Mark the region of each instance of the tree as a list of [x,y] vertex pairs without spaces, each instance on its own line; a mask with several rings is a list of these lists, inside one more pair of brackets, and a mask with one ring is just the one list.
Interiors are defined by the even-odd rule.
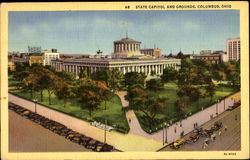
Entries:
[[75,90],[74,86],[70,84],[70,83],[67,79],[60,77],[56,77],[55,90],[55,95],[56,95],[58,99],[63,99],[63,106],[66,107],[67,100],[70,98],[73,98],[75,95],[74,90]]
[[186,108],[186,104],[184,100],[182,99],[184,98],[182,98],[178,99],[175,103],[175,107],[174,110],[176,115],[180,117],[183,117],[185,114],[184,109]]
[[[98,106],[100,106],[101,102],[106,101],[109,99],[110,95],[110,90],[107,86],[105,82],[92,80],[90,79],[85,79],[84,83],[81,84],[78,89],[78,93],[77,93],[79,98],[78,98],[81,105],[80,107],[84,109],[87,109],[89,112],[90,117],[92,116],[92,112],[97,109],[98,109]],[[106,110],[106,107],[105,108]]]
[[170,81],[175,81],[177,79],[178,71],[176,70],[172,67],[168,67],[163,70],[163,75],[162,73],[161,78],[162,82],[166,83]]
[[152,129],[154,124],[156,115],[162,112],[163,109],[166,105],[167,98],[161,98],[154,96],[149,96],[146,90],[139,85],[132,86],[134,87],[129,88],[128,93],[125,98],[129,101],[129,107],[134,110],[141,111],[147,120],[148,122],[149,128]]
[[110,89],[106,84],[105,82],[100,81],[96,81],[97,85],[99,88],[100,99],[105,102],[105,111],[107,107],[106,105],[106,102],[112,97],[112,93]]
[[230,74],[229,72],[228,79],[233,87],[236,89],[240,89],[240,73],[236,71],[232,71]]
[[47,82],[47,84],[45,88],[47,89],[49,98],[49,105],[53,104],[51,102],[51,96],[55,91],[56,90],[55,87],[55,83],[57,83],[57,79],[58,79],[54,73],[52,72],[46,72],[48,73],[44,74],[43,80]]
[[25,78],[23,78],[21,82],[24,84],[23,89],[24,90],[29,92],[30,94],[30,98],[33,99],[34,95],[34,91],[36,90],[38,79],[37,75],[33,73],[28,74]]
[[111,72],[107,75],[109,75],[108,78],[108,83],[107,83],[110,88],[111,88],[112,92],[114,92],[123,88],[124,84],[123,85],[124,81],[124,74],[116,68],[114,69],[110,69],[109,72]]
[[213,82],[209,83],[209,85],[205,87],[206,91],[206,93],[209,97],[210,95],[210,101],[212,101],[212,99],[215,93],[215,86]]
[[130,106],[136,107],[137,106],[133,106],[134,102],[133,100],[134,98],[138,98],[138,95],[140,95],[140,97],[139,98],[146,99],[148,95],[147,91],[143,88],[143,86],[137,84],[135,85],[134,85],[129,88],[128,89],[127,96],[126,94],[125,99],[129,101],[130,102]]
[[51,92],[54,84],[53,85],[52,75],[53,77],[53,72],[52,72],[48,69],[45,68],[41,66],[37,66],[32,69],[32,73],[34,73],[37,77],[38,78],[36,82],[37,83],[36,86],[37,89],[40,93],[41,102],[43,102],[43,92],[44,90],[49,88],[49,92]]
[[106,83],[107,85],[108,83],[109,78],[110,74],[109,76],[110,73],[108,68],[104,68],[100,70],[99,70],[95,72],[94,72],[90,75],[91,79],[99,81],[102,81]]
[[144,86],[144,82],[146,78],[146,75],[144,73],[132,72],[128,72],[127,74],[126,72],[124,79],[125,77],[125,85],[128,87],[133,86],[131,85],[139,84],[143,86]]
[[189,95],[190,101],[194,102],[195,101],[199,100],[199,99],[201,96],[201,94],[199,90],[197,89],[199,88],[194,88],[196,87],[192,88],[192,90],[191,90]]
[[154,91],[163,89],[164,86],[160,79],[150,79],[150,80],[146,82],[146,88],[149,90],[153,90]]
[[79,75],[79,79],[84,78],[89,78],[89,74],[87,69],[86,68],[82,69],[81,67]]
[[107,68],[100,70],[96,72],[92,73],[91,78],[94,80],[101,81],[105,82],[108,86],[109,87],[111,88],[112,92],[114,92],[121,89],[123,87],[124,77],[123,73],[116,68],[112,68],[110,69]]

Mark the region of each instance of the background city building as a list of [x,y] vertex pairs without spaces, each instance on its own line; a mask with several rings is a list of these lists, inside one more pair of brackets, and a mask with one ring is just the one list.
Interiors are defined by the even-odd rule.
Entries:
[[192,55],[192,59],[208,60],[209,61],[212,63],[214,63],[219,64],[219,63],[228,61],[227,56],[225,53],[221,54],[217,53],[212,53],[214,54],[204,54],[196,55]]
[[41,53],[41,47],[35,46],[28,46],[28,53],[30,54],[37,53]]
[[42,51],[42,55],[44,56],[44,64],[42,65],[51,65],[51,60],[58,59],[60,58],[59,53],[58,54],[57,49],[51,49],[51,51],[46,50]]
[[234,38],[232,39],[227,39],[227,52],[228,60],[237,60],[235,61],[240,60],[240,38]]
[[31,56],[29,58],[29,65],[31,66],[33,64],[37,64],[44,65],[44,56],[40,56],[35,55]]
[[210,49],[202,49],[200,52],[200,54],[211,54],[212,52],[212,50]]
[[162,50],[158,48],[155,48],[151,49],[141,49],[140,52],[146,56],[149,56],[159,58],[162,56],[161,51]]

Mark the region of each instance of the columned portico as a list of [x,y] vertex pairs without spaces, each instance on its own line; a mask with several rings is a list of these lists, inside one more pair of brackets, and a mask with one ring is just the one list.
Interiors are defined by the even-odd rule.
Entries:
[[[81,69],[87,69],[92,73],[97,71],[103,68],[116,68],[119,70],[124,74],[128,72],[141,72],[146,74],[147,75],[151,74],[151,71],[153,71],[158,75],[164,74],[163,73],[163,69],[167,67],[171,67],[171,66],[178,70],[181,62],[181,60],[177,59],[168,59],[164,58],[160,59],[139,59],[135,60],[123,59],[102,59],[87,58],[83,59],[63,60],[52,60],[52,62],[51,66],[55,68],[58,71],[63,71],[72,72],[78,74],[79,74]],[[119,49],[119,44],[118,47]]]

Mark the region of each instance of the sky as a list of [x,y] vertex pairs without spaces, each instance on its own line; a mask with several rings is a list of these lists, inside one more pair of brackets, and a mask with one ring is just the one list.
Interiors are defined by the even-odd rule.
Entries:
[[236,38],[240,36],[239,10],[226,10],[190,11],[186,10],[172,11],[161,10],[157,11],[68,11],[18,12],[9,12],[9,51],[28,52],[28,46],[41,46],[42,50],[56,48],[60,53],[71,54],[95,54],[98,49],[102,50],[104,55],[113,53],[113,42],[126,37],[126,32],[128,33],[128,37],[141,42],[141,48],[152,48],[156,47],[161,48],[163,54],[168,54],[172,51],[173,55],[177,53],[181,50],[184,53],[190,54],[194,52],[195,54],[199,53],[201,49],[222,50],[226,51],[226,39],[231,38]]

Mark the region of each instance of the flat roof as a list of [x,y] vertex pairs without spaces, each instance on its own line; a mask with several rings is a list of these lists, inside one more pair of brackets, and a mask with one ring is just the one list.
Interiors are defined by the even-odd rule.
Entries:
[[176,60],[180,61],[180,59],[168,58],[163,58],[147,59],[120,59],[116,58],[118,59],[104,58],[82,58],[80,59],[71,59],[57,60],[53,60],[56,61],[71,62],[75,63],[73,62],[82,62],[103,63],[122,62],[126,63],[127,62],[147,62],[160,61],[164,61],[171,60],[169,61]]

